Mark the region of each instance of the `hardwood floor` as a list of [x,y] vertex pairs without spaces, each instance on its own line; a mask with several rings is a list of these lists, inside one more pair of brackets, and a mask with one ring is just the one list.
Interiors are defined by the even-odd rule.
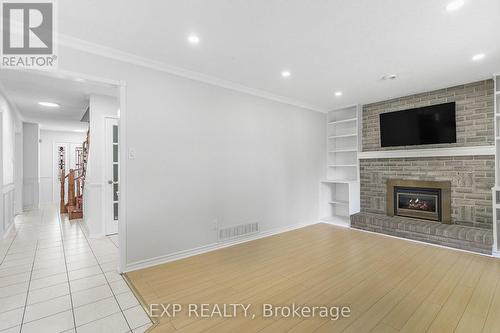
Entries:
[[[129,273],[128,278],[143,298],[146,304],[165,304],[181,303],[184,309],[174,317],[162,317],[153,332],[393,332],[500,332],[500,260],[483,256],[446,249],[323,224],[319,224],[158,266]],[[261,308],[263,303],[289,307],[293,303],[302,305],[350,307],[351,316],[334,321],[327,318],[263,318]],[[197,318],[188,315],[187,307],[189,303],[227,304],[232,303],[252,304],[250,311],[256,314],[255,318],[244,317],[241,309],[235,318]]]

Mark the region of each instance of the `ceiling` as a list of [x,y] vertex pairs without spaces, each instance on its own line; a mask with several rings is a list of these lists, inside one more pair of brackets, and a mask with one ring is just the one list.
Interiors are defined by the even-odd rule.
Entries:
[[[94,94],[116,96],[116,89],[110,86],[104,85],[99,85],[84,80],[50,76],[40,73],[15,70],[6,70],[4,69],[0,71],[0,82],[10,100],[20,112],[25,122],[30,122],[39,123],[42,129],[54,130],[84,131],[88,128],[87,124],[80,121],[88,106],[89,102],[89,95]],[[51,102],[61,105],[57,108],[46,107],[39,105],[38,102]]]
[[[500,0],[465,0],[464,7],[449,13],[445,8],[451,0],[386,0],[382,1],[364,0],[347,1],[343,0],[176,0],[162,1],[87,0],[85,1],[58,1],[59,31],[63,34],[183,68],[235,82],[239,84],[328,109],[356,103],[366,103],[488,78],[495,72],[500,72]],[[189,33],[199,34],[200,45],[190,45],[186,39]],[[483,53],[487,56],[477,63],[470,59],[477,53]],[[395,73],[399,77],[395,80],[381,80],[382,76]],[[290,70],[291,76],[285,80],[280,74],[285,69]],[[334,91],[343,91],[343,96],[335,97]]]

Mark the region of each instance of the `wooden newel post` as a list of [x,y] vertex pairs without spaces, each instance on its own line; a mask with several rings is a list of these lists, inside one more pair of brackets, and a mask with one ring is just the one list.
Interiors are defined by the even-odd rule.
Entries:
[[69,207],[73,208],[75,205],[75,173],[73,169],[70,169],[68,177],[68,207]]
[[81,182],[79,178],[76,181],[76,198],[79,198],[81,195],[80,191],[81,187]]
[[67,213],[67,209],[65,203],[65,175],[63,170],[61,170],[60,173],[60,213],[62,214]]

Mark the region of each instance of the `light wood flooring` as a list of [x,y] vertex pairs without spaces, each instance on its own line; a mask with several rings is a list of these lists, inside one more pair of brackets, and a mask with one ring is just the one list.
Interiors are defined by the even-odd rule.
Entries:
[[[401,332],[500,332],[500,260],[483,256],[446,249],[324,224],[312,226],[126,274],[146,303],[213,303],[251,303],[257,317],[252,319],[239,316],[235,319],[221,318],[199,319],[189,317],[186,310],[174,318],[163,317],[153,332]],[[270,319],[261,317],[259,309],[262,303],[277,305],[303,304],[312,305],[347,306],[351,307],[351,317],[333,321],[323,318]]]

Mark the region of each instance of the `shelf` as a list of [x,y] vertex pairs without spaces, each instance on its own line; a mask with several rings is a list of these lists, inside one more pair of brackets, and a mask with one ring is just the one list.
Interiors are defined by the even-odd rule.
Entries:
[[320,182],[325,183],[333,183],[346,184],[357,183],[360,181],[356,180],[344,180],[340,179],[332,180],[326,179],[328,180],[323,180]]
[[331,164],[333,165],[328,165],[328,167],[357,167],[357,164]]
[[340,149],[338,150],[328,151],[328,153],[342,153],[353,152],[357,152],[357,149]]
[[[358,152],[358,159],[372,159],[395,158],[415,158],[434,157],[457,156],[493,155],[495,155],[495,148],[494,144],[489,146],[477,146],[463,147],[441,148],[430,148],[418,149],[396,150]],[[499,140],[500,136],[495,139]]]
[[350,119],[337,120],[328,122],[328,124],[338,124],[348,122],[357,121],[357,118],[348,118]]
[[349,202],[343,201],[341,201],[333,200],[328,203],[332,204],[343,205],[348,206],[349,204]]
[[322,222],[341,227],[350,227],[350,215],[359,212],[360,191],[359,168],[359,159],[358,159],[360,140],[360,128],[362,121],[361,117],[362,111],[360,106],[355,105],[328,112],[326,123],[327,134],[326,165],[326,179],[321,180],[320,193],[320,211],[319,215]]
[[355,133],[352,134],[349,134],[335,135],[328,136],[329,139],[336,138],[349,137],[353,137],[358,135]]

